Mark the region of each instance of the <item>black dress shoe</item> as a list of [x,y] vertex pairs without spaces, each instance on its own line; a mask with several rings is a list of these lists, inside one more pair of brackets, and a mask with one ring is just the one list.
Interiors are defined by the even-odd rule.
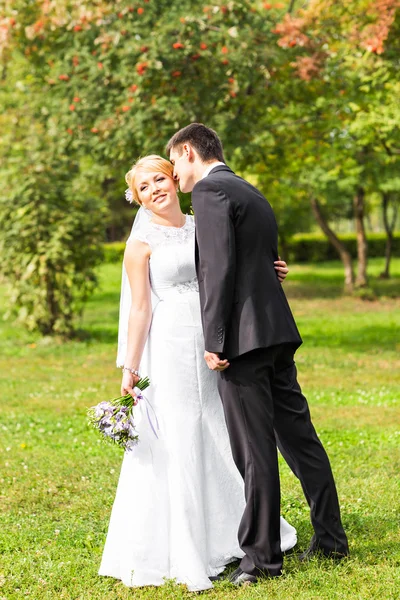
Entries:
[[249,574],[245,572],[239,567],[230,575],[229,580],[233,585],[238,586],[251,584],[255,583],[260,579],[257,577]]
[[299,555],[299,561],[305,562],[315,557],[319,557],[328,558],[339,561],[348,556],[348,552],[346,553],[342,553],[335,551],[325,549],[315,544],[311,544],[304,552]]
[[215,576],[209,576],[210,581],[220,581],[226,579],[230,578],[227,574],[227,567],[230,568],[235,567],[237,571],[237,567],[239,567],[241,560],[242,559],[236,559],[226,565],[223,571],[219,574]]
[[227,576],[223,572],[218,575],[214,576],[210,576],[208,577],[210,581],[214,582],[217,581],[222,581]]

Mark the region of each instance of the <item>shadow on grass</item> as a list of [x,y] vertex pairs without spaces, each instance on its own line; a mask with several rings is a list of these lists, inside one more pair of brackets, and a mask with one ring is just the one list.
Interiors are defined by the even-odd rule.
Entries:
[[111,306],[119,306],[120,294],[119,290],[116,292],[105,291],[101,290],[97,290],[93,297],[92,297],[88,303],[88,307],[93,307],[99,305],[109,304]]
[[[341,346],[355,350],[364,350],[369,348],[392,349],[398,341],[392,324],[378,325],[362,326],[345,330],[339,327],[336,331],[318,330],[318,335],[304,336],[312,346],[331,347],[337,347]],[[119,298],[118,294],[108,293],[100,293],[93,298],[87,308],[85,321],[76,333],[76,339],[80,341],[110,343],[116,343],[118,332],[118,314]],[[343,296],[343,292],[334,285],[317,285],[312,289],[308,283],[303,285],[293,281],[286,291],[289,299],[313,299],[322,298],[335,300]],[[400,280],[393,282],[393,296],[400,296]],[[386,289],[384,296],[390,296]]]
[[[383,558],[400,556],[400,541],[388,541],[387,537],[394,533],[393,522],[393,518],[386,517],[376,514],[364,515],[359,512],[350,512],[346,511],[343,517],[343,522],[351,547],[351,557],[358,558],[366,560],[366,553],[373,555],[374,559],[378,560]],[[352,539],[358,539],[357,547],[352,545]]]
[[119,292],[104,291],[100,288],[89,301],[85,310],[84,318],[75,334],[75,338],[80,341],[90,342],[111,343],[116,343],[118,335],[119,308],[120,298]]
[[81,342],[98,342],[108,344],[116,344],[118,337],[118,332],[117,327],[112,324],[108,326],[106,325],[97,324],[91,326],[87,328],[81,328],[76,331],[74,335],[74,339]]
[[310,332],[303,337],[308,346],[319,347],[337,347],[349,349],[354,351],[379,350],[395,350],[398,339],[398,335],[394,326],[389,324],[385,325],[373,325],[367,326],[363,325],[358,328],[351,328],[346,331],[340,328],[336,331]]
[[[350,548],[350,559],[354,558],[363,561],[371,562],[371,558],[366,557],[373,555],[373,562],[378,562],[383,558],[387,558],[400,557],[400,541],[388,541],[388,536],[395,533],[393,525],[393,518],[389,517],[383,517],[377,514],[364,515],[358,511],[351,512],[346,508],[342,513],[342,519],[344,528],[348,537]],[[298,535],[299,542],[295,549],[294,556],[305,550],[308,546],[312,533],[310,522],[307,518],[303,518],[296,522],[289,517],[289,521],[296,526]],[[357,546],[352,542],[357,539]],[[320,559],[325,560],[321,555]]]
[[[315,299],[320,298],[331,299],[343,297],[345,295],[343,277],[339,276],[335,273],[319,273],[313,277],[308,274],[300,274],[293,274],[293,279],[284,284],[288,297],[298,299],[302,298],[309,299]],[[369,288],[371,296],[395,298],[400,296],[400,279],[382,280],[377,278],[370,280]],[[370,300],[367,297],[365,301]],[[355,296],[357,298],[357,291]]]

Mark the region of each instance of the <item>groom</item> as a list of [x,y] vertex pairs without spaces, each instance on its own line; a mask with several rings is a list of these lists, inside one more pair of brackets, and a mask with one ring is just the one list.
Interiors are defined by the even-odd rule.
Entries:
[[282,571],[282,553],[280,547],[280,487],[276,444],[292,470],[299,479],[310,508],[314,534],[310,546],[301,558],[306,559],[318,551],[329,557],[340,558],[348,554],[347,539],[341,523],[337,493],[328,458],[311,422],[308,406],[297,381],[294,353],[302,342],[281,285],[276,276],[272,262],[278,258],[277,241],[277,226],[271,206],[257,189],[233,173],[224,162],[222,144],[216,133],[202,124],[192,123],[175,134],[168,143],[167,150],[182,192],[191,192],[196,224],[196,265],[199,283],[205,346],[205,359],[209,368],[220,372],[218,385],[223,404],[234,460],[244,480],[246,503],[238,534],[240,546],[245,555],[231,579],[234,584],[252,583],[262,576],[279,576]]

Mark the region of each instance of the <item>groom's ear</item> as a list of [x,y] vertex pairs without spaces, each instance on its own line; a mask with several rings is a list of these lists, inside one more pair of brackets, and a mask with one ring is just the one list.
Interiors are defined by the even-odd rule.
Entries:
[[189,144],[187,143],[183,145],[183,154],[184,152],[189,162],[193,163],[196,159],[197,158],[197,154],[194,148]]

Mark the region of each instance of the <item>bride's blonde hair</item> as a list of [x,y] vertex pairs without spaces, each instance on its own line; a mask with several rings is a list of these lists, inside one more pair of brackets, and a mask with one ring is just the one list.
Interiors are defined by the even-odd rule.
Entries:
[[[125,178],[126,183],[127,183],[132,195],[129,201],[131,202],[135,201],[136,203],[141,204],[139,198],[137,189],[135,185],[135,181],[138,171],[147,172],[159,172],[169,177],[173,178],[173,166],[169,161],[158,155],[149,155],[137,160],[132,166],[130,170],[126,173]],[[178,187],[178,183],[176,181],[176,188]]]

